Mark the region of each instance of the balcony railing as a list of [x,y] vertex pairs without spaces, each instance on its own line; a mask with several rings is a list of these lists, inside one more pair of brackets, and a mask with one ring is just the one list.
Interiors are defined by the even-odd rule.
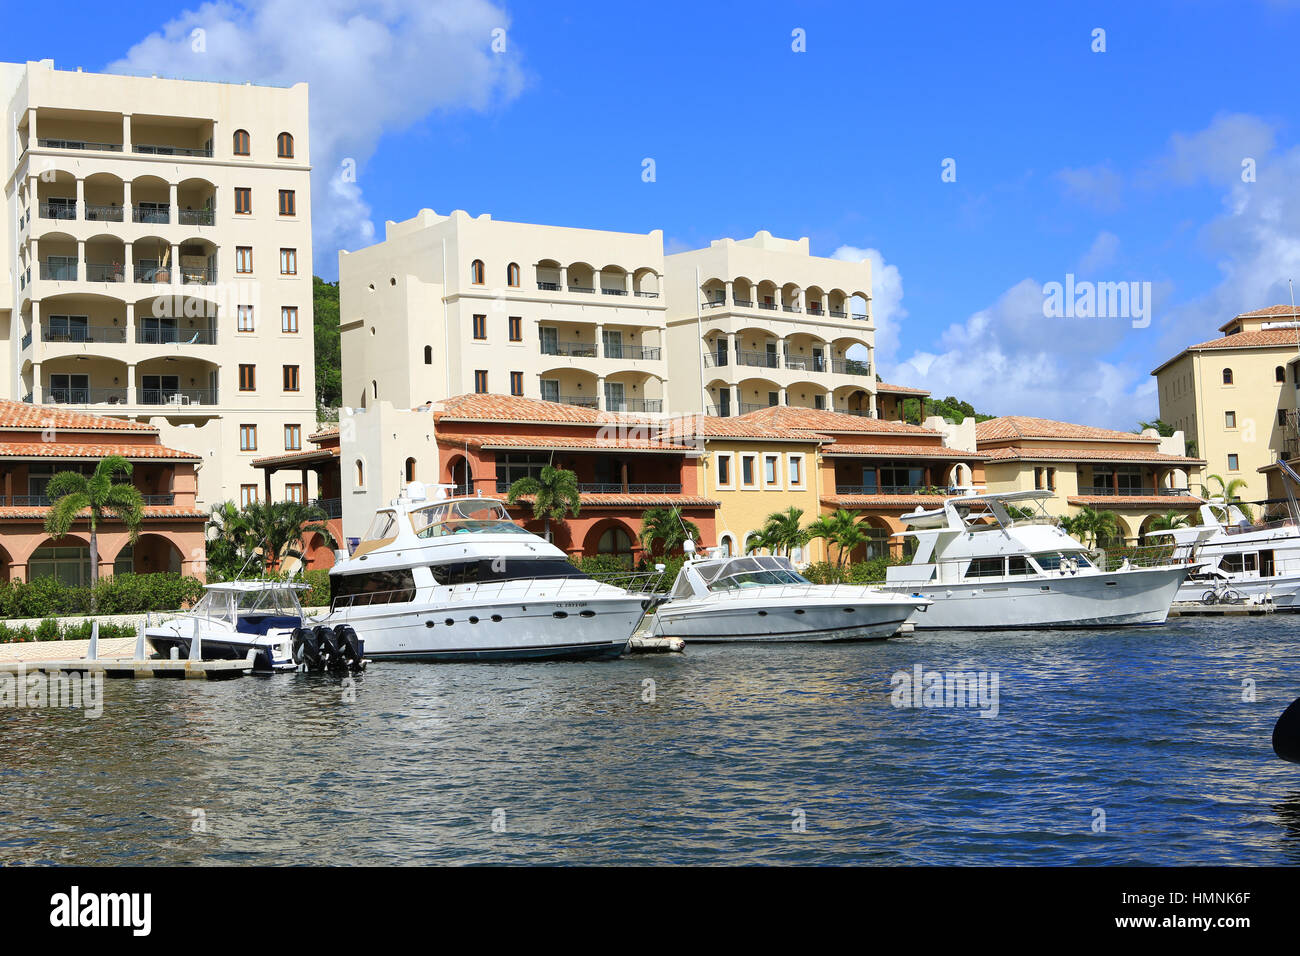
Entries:
[[141,495],[144,506],[171,506],[175,504],[175,494],[170,493],[166,494],[145,494]]
[[179,270],[182,284],[215,284],[217,280],[217,271],[215,267],[190,267],[182,266]]
[[120,205],[113,205],[86,205],[85,210],[85,219],[89,221],[110,222],[122,222],[124,217],[124,207]]
[[736,298],[734,301],[734,306],[742,308],[753,308],[754,304],[753,300]]
[[309,505],[316,507],[323,511],[328,518],[340,518],[342,515],[342,500],[339,498],[324,499],[318,498],[309,501]]
[[594,294],[596,290],[594,287],[589,287],[570,285],[568,287],[568,291],[587,294]]
[[543,400],[579,407],[596,409],[600,406],[597,397],[589,396],[559,395],[547,398],[545,396]]
[[170,220],[170,206],[150,206],[132,205],[132,221],[136,223],[157,224],[168,224]]
[[47,403],[65,405],[128,404],[128,390],[124,388],[47,387],[43,392],[42,401]]
[[1080,486],[1079,493],[1086,496],[1133,497],[1187,496],[1191,494],[1190,489],[1182,488],[1149,487],[1145,486],[1133,487],[1121,487],[1117,489],[1111,485],[1093,485],[1091,486]]
[[774,353],[747,351],[739,351],[737,355],[737,364],[752,367],[777,368],[781,367],[779,354]]
[[137,263],[134,267],[133,273],[135,282],[152,283],[171,283],[174,270],[168,266],[160,266],[148,263]]
[[836,484],[836,493],[842,495],[862,495],[866,496],[889,495],[893,496],[912,495],[943,495],[947,493],[946,489],[934,486],[864,485],[842,485]]
[[33,341],[33,332],[29,330],[22,338],[20,347],[22,351],[30,347]]
[[68,262],[54,263],[46,261],[40,263],[40,279],[47,281],[75,281],[78,276],[78,267],[76,262]]
[[139,392],[139,405],[161,406],[216,405],[219,392],[214,388],[149,389],[143,387]]
[[782,311],[789,313],[802,313],[802,307],[797,305],[782,305]]
[[601,293],[605,295],[624,296],[628,295],[628,292],[624,289],[617,289],[601,288]]
[[758,304],[757,308],[764,310],[777,310],[779,306],[775,303],[770,303],[762,302]]
[[774,406],[770,404],[739,403],[739,414],[744,415],[749,413],[763,410]]
[[541,349],[541,354],[572,357],[593,358],[597,356],[597,346],[593,343],[569,342],[544,343]]
[[617,359],[658,361],[661,357],[661,349],[657,347],[652,347],[632,345],[620,345],[618,346],[605,346],[604,353],[606,358]]
[[621,402],[615,403],[606,402],[606,411],[629,413],[660,413],[663,409],[663,399],[625,399]]
[[86,262],[86,280],[92,282],[125,282],[126,267],[119,263],[100,263]]
[[210,345],[217,343],[217,330],[213,328],[195,329],[137,327],[135,341],[140,344],[151,344]]
[[652,298],[658,298],[661,294],[657,291],[642,291],[638,290],[633,294],[637,297]]
[[132,151],[137,154],[148,155],[170,155],[187,157],[212,158],[212,149],[202,148],[192,148],[164,145],[142,144],[133,144]]
[[825,315],[825,311],[822,307],[812,306],[807,309],[808,314],[821,316],[820,315]]
[[182,225],[191,225],[210,226],[215,224],[215,211],[210,209],[184,209],[178,211],[178,222]]
[[85,150],[115,152],[123,152],[123,144],[103,143],[76,140],[56,139],[38,139],[38,144],[40,148]]
[[73,326],[53,326],[42,322],[41,329],[41,338],[42,342],[67,343],[124,343],[126,339],[126,330],[122,327],[98,325]]
[[851,375],[866,376],[871,374],[871,367],[869,362],[864,362],[853,360],[832,360],[831,365],[831,371],[837,374],[844,374]]
[[14,495],[11,501],[12,507],[51,507],[51,498],[46,495]]
[[848,316],[847,312],[842,310],[833,310],[829,310],[829,316],[833,318],[847,318]]
[[[579,483],[579,493],[587,494],[680,494],[682,485],[672,483],[630,483],[626,485],[616,482],[597,482],[593,483]],[[496,490],[498,494],[508,493],[511,482],[498,480],[496,484]]]
[[76,220],[76,203],[71,201],[67,202],[40,201],[38,205],[38,216],[45,219],[62,220]]
[[549,282],[537,281],[537,288],[542,291],[561,291],[561,285],[557,282]]

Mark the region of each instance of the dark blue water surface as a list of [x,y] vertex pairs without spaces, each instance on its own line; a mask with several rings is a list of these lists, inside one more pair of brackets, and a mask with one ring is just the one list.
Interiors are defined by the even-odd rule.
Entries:
[[[691,647],[685,655],[578,664],[376,665],[356,680],[355,702],[346,702],[339,678],[293,675],[220,682],[108,681],[104,716],[94,721],[74,712],[0,710],[0,860],[11,863],[146,864],[156,863],[357,864],[397,863],[1300,864],[1300,767],[1276,760],[1268,742],[1275,717],[1300,693],[1294,618],[1278,616],[1103,632],[920,634],[879,644]],[[975,709],[900,709],[891,704],[890,675],[920,663],[928,670],[997,672],[999,716],[983,719]],[[1256,701],[1242,701],[1244,680],[1254,680]],[[645,702],[647,677],[654,681],[654,702]]]

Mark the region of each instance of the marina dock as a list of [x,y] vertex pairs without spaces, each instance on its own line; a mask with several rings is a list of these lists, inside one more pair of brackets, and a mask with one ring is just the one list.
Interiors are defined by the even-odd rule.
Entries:
[[122,638],[99,641],[97,625],[90,640],[46,641],[0,645],[0,673],[27,674],[75,673],[102,674],[108,678],[230,679],[252,673],[254,664],[251,658],[210,660],[177,658],[159,658],[147,656],[142,626],[136,638]]
[[1175,604],[1170,609],[1168,617],[1173,618],[1183,617],[1190,618],[1215,617],[1251,617],[1272,615],[1280,610],[1274,605],[1243,604],[1235,605],[1205,605],[1193,604],[1181,605]]

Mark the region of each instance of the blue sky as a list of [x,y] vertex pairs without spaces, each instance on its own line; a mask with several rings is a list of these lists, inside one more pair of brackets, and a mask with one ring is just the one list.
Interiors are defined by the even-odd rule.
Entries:
[[[496,218],[635,231],[663,228],[669,252],[766,229],[780,236],[810,236],[814,254],[873,258],[881,367],[887,378],[966,398],[983,411],[1042,415],[1126,428],[1158,411],[1149,371],[1185,344],[1209,338],[1234,313],[1286,301],[1286,278],[1300,278],[1300,166],[1295,103],[1300,84],[1300,2],[1277,0],[1025,4],[681,3],[640,4],[302,0],[186,6],[105,18],[100,4],[51,1],[6,10],[0,60],[54,58],[56,65],[271,82],[311,81],[317,272],[332,278],[338,247],[357,248],[387,219],[405,219],[422,207],[488,212]],[[1042,286],[1069,273],[1091,280],[1151,282],[1155,300],[1150,327],[1136,329],[1128,319],[1049,319],[1042,316]],[[331,182],[345,156],[359,164],[356,184]],[[943,159],[956,160],[956,182],[941,181]],[[642,160],[655,160],[656,182],[642,182]],[[205,51],[191,49],[196,25],[207,30]],[[505,52],[489,49],[495,28],[505,29]],[[1105,52],[1092,52],[1095,28],[1105,29]],[[1256,181],[1242,182],[1242,163],[1255,160]],[[791,50],[796,28],[806,34],[806,52]]]

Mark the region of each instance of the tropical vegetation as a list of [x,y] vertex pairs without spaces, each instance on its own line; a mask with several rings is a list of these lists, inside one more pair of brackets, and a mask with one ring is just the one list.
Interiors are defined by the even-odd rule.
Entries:
[[1084,505],[1076,515],[1062,517],[1060,521],[1062,529],[1074,537],[1087,547],[1095,548],[1106,542],[1113,541],[1119,534],[1118,517],[1114,511],[1100,510]]
[[681,549],[688,538],[698,543],[701,539],[701,534],[697,525],[690,521],[682,518],[678,509],[660,507],[649,509],[643,514],[640,541],[644,549],[650,553],[670,554]]
[[327,514],[317,506],[295,501],[267,502],[250,502],[241,508],[228,500],[213,507],[208,520],[207,573],[209,580],[227,580],[250,574],[258,575],[279,570],[289,558],[303,559],[306,541],[317,533],[329,548],[339,545],[329,527]]
[[[1253,522],[1254,516],[1250,505],[1241,500],[1240,491],[1249,485],[1244,478],[1233,478],[1225,481],[1223,477],[1217,474],[1206,475],[1202,490],[1207,498],[1220,499],[1224,505],[1235,505],[1246,519]],[[1217,486],[1217,491],[1213,490],[1208,485],[1212,482]]]
[[582,506],[577,475],[573,471],[548,464],[542,468],[537,476],[525,476],[512,482],[507,493],[507,503],[516,504],[520,498],[531,497],[533,517],[544,522],[544,535],[549,541],[552,520],[563,522],[569,514],[578,515]]

